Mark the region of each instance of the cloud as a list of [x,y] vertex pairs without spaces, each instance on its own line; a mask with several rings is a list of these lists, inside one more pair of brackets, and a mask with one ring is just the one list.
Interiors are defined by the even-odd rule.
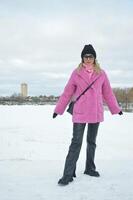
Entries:
[[[53,1],[52,5],[47,1],[38,1],[38,4],[34,1],[21,2],[20,6],[17,1],[12,2],[8,1],[0,5],[1,14],[0,23],[1,24],[0,29],[1,34],[0,41],[0,68],[1,72],[0,83],[5,89],[6,93],[10,95],[13,90],[9,89],[13,86],[17,88],[20,83],[24,81],[30,84],[30,90],[32,94],[41,94],[41,88],[46,86],[45,92],[49,94],[59,94],[63,89],[72,70],[79,64],[81,51],[85,44],[92,43],[97,52],[99,62],[109,75],[112,84],[127,85],[132,85],[133,76],[132,69],[132,50],[133,42],[132,37],[133,27],[131,7],[131,3],[129,0],[125,3],[113,1],[105,2],[104,0],[102,5],[97,1],[87,1],[83,0],[81,4],[80,0],[76,5],[75,1],[69,2],[57,3],[57,1]],[[0,94],[3,94],[4,89],[0,89]]]

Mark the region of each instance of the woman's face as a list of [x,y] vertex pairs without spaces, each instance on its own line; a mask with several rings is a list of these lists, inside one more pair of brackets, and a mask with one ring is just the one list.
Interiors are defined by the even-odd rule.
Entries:
[[83,58],[83,62],[86,64],[94,64],[94,60],[95,60],[94,56],[91,54],[85,54]]

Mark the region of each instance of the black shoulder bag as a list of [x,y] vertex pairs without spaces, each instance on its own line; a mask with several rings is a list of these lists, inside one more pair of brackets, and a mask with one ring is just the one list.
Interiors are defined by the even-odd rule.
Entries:
[[73,114],[73,110],[75,102],[77,102],[82,95],[90,88],[99,77],[98,77],[84,90],[76,99],[76,100],[71,102],[68,107],[67,112],[71,114],[72,115]]

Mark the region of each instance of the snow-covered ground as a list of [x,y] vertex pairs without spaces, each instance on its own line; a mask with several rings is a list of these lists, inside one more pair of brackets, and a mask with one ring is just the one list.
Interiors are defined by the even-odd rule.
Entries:
[[106,111],[105,114],[105,121],[100,124],[97,140],[96,159],[95,158],[97,169],[101,174],[100,178],[91,177],[83,174],[85,163],[86,139],[86,126],[84,137],[83,145],[77,165],[77,178],[67,186],[63,187],[57,185],[58,180],[62,175],[65,158],[67,154],[72,135],[72,129],[71,116],[65,112],[63,116],[59,116],[55,119],[52,119],[52,115],[54,106],[47,105],[45,106],[0,106],[0,200],[64,200],[133,200],[133,144],[133,113],[126,113],[122,116],[116,115],[112,115]]

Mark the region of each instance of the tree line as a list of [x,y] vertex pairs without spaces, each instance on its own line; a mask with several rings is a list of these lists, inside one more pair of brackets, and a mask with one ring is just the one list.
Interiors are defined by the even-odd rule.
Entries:
[[[37,96],[33,96],[23,97],[19,94],[12,94],[14,95],[3,97],[1,95],[0,100],[0,104],[3,105],[16,105],[29,104],[42,104],[40,105],[47,104],[56,104],[59,98],[59,96],[50,95],[50,96],[43,95]],[[119,104],[122,108],[124,111],[133,112],[133,87],[129,87],[131,88],[113,88],[113,91],[116,97]]]
[[119,103],[125,111],[128,110],[126,111],[130,110],[128,111],[133,111],[133,87],[129,88],[114,88],[113,90],[117,99]]

